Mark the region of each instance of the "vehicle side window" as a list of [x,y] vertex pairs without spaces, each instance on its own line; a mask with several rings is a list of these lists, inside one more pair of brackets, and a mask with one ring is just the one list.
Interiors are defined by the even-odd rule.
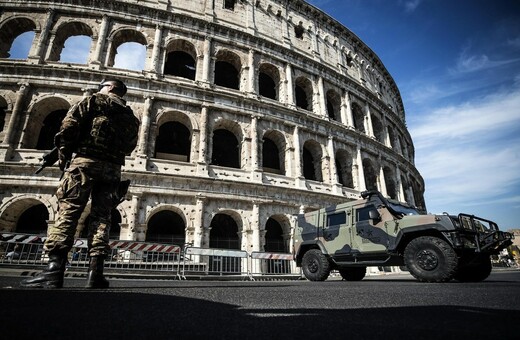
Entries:
[[377,209],[372,205],[370,206],[365,207],[361,208],[358,208],[356,211],[356,222],[361,221],[369,220],[369,211]]
[[346,215],[345,211],[343,211],[333,214],[328,214],[327,217],[327,226],[331,226],[345,224],[346,222]]

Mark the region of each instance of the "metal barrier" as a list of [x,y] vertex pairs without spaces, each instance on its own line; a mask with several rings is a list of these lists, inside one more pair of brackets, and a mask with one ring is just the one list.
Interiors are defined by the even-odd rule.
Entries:
[[[212,249],[193,247],[189,244],[184,244],[184,249],[177,245],[149,243],[134,241],[115,240],[110,242],[111,252],[105,262],[106,274],[129,273],[154,274],[182,279],[200,277],[210,277],[253,280],[263,278],[270,278],[294,279],[301,277],[301,269],[297,268],[292,255],[288,254],[257,252],[249,254],[245,251],[226,249]],[[0,267],[11,267],[40,269],[47,264],[48,257],[43,248],[45,236],[10,233],[0,234]],[[87,252],[88,248],[86,239],[76,239],[69,255],[67,266],[69,271],[80,270],[85,273],[89,262]]]
[[184,250],[183,263],[181,271],[181,276],[184,280],[191,276],[212,275],[218,275],[219,277],[228,276],[236,277],[239,276],[244,276],[249,277],[248,260],[247,262],[248,255],[246,251],[222,249],[212,249],[192,247],[186,247]]
[[297,278],[301,277],[301,269],[297,267],[292,254],[258,252],[252,252],[250,255],[250,275],[253,279],[258,278],[272,278],[276,277],[281,278]]

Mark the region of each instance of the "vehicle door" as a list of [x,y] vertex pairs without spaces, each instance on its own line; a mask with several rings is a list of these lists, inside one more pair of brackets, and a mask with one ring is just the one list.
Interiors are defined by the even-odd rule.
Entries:
[[370,203],[368,204],[354,206],[354,221],[352,231],[352,247],[362,253],[371,253],[386,252],[388,245],[388,235],[386,231],[385,223],[382,219],[380,213],[375,205]]
[[348,209],[344,209],[338,210],[334,209],[326,210],[323,215],[323,219],[321,224],[323,227],[321,238],[322,243],[326,249],[328,254],[335,257],[338,260],[351,254],[351,224],[352,208]]

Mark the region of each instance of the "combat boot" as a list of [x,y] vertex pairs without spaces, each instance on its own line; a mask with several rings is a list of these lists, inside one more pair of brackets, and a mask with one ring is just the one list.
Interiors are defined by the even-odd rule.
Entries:
[[85,288],[95,289],[96,288],[109,288],[109,281],[105,278],[103,274],[104,264],[104,258],[100,256],[92,256],[90,259],[87,281]]
[[34,277],[23,280],[20,284],[21,287],[28,288],[62,288],[64,280],[64,274],[66,267],[66,256],[59,254],[60,255],[55,254],[53,255],[49,255],[49,259],[47,267],[40,273]]

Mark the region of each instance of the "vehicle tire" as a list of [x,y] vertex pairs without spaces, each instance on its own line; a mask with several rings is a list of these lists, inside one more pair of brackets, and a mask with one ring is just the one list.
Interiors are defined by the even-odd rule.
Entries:
[[423,236],[412,240],[407,246],[404,253],[404,261],[410,273],[417,279],[422,282],[445,282],[451,280],[457,271],[458,263],[458,258],[453,248],[445,241],[437,237],[429,236]]
[[302,261],[302,269],[305,276],[308,280],[313,281],[323,281],[327,279],[331,270],[329,261],[323,253],[318,249],[309,249],[304,255]]
[[460,282],[479,282],[484,280],[491,274],[492,268],[491,260],[489,256],[482,256],[465,265],[460,267],[453,277]]
[[365,277],[366,273],[366,267],[352,267],[350,268],[343,268],[339,269],[339,272],[342,278],[347,281],[359,281],[363,279]]

